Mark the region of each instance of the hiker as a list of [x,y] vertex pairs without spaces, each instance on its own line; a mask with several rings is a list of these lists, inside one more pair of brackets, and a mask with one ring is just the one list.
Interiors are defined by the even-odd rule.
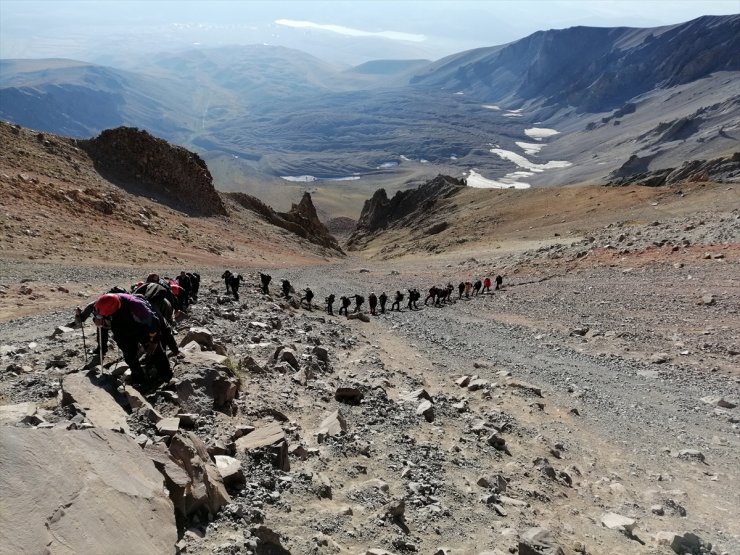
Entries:
[[432,286],[429,290],[424,303],[426,307],[429,299],[433,299],[433,305],[437,305],[441,289],[436,286]]
[[[98,365],[102,366],[103,361],[100,357],[104,358],[108,351],[109,331],[107,328],[100,328],[100,334],[96,334],[98,340],[98,344],[95,349],[92,359],[87,363],[86,367]],[[81,310],[79,306],[75,310],[75,323],[82,327],[83,323],[94,313],[94,306],[96,301],[92,301]],[[115,286],[107,292],[112,294],[119,293],[127,292],[122,288]]]
[[163,286],[169,288],[173,296],[176,298],[177,304],[172,307],[180,311],[185,311],[188,306],[187,302],[188,300],[188,295],[185,289],[181,287],[176,280],[160,280],[158,283]]
[[261,289],[264,295],[265,294],[269,294],[269,284],[272,278],[270,275],[266,274],[260,272],[259,274],[261,282]]
[[407,307],[411,310],[418,310],[417,302],[420,298],[420,294],[416,288],[408,289],[409,297],[408,303]]
[[325,302],[327,303],[327,314],[332,316],[334,315],[333,310],[333,304],[335,301],[335,296],[334,294],[330,294],[329,296],[325,298]]
[[400,304],[403,300],[404,298],[404,294],[397,290],[395,295],[395,299],[391,307],[391,311],[393,311],[394,307],[396,307],[396,311],[400,311]]
[[460,282],[458,286],[458,298],[461,299],[465,288],[465,284],[464,282]]
[[485,277],[483,281],[483,293],[490,293],[491,281],[490,277]]
[[340,297],[341,305],[339,312],[339,315],[341,315],[343,310],[346,317],[347,315],[348,317],[348,307],[350,306],[351,302],[351,298],[345,296],[341,296],[343,297]]
[[227,294],[231,293],[231,287],[230,289],[231,283],[231,278],[232,274],[231,271],[227,270],[221,275],[222,279],[224,279],[226,288],[226,292]]
[[200,282],[200,275],[195,272],[189,272],[186,274],[189,278],[191,283],[190,296],[192,303],[197,303],[197,299],[199,290]]
[[149,303],[158,316],[170,325],[174,325],[174,312],[179,306],[179,302],[170,288],[163,285],[157,282],[149,282],[143,284],[134,290],[133,294],[144,297]]
[[231,274],[229,277],[229,283],[235,300],[239,302],[239,296],[238,291],[240,287],[240,283],[245,280],[241,274]]
[[282,283],[282,287],[283,295],[286,299],[290,299],[292,295],[290,295],[292,287],[289,280],[283,278]]
[[381,314],[385,314],[386,306],[386,305],[388,298],[387,294],[383,291],[379,297],[379,298]]
[[[127,294],[108,294],[103,295],[94,302],[94,319],[97,326],[111,329],[114,339],[131,371],[132,385],[139,388],[148,381],[138,357],[139,344],[145,349],[148,361],[156,368],[159,381],[166,383],[173,377],[168,358],[161,344],[162,332],[166,333],[159,319],[146,300],[138,296]],[[174,355],[180,355],[179,350],[173,350]]]
[[378,300],[378,299],[374,292],[371,292],[368,298],[369,306],[371,315],[376,315],[376,308]]
[[191,295],[192,287],[192,283],[190,279],[187,275],[185,271],[181,271],[179,275],[174,279],[179,284],[180,288],[184,290],[184,296],[185,302],[182,308],[186,308],[189,304]]
[[478,278],[473,285],[473,293],[476,297],[478,295],[481,289],[482,285],[482,281]]
[[452,283],[448,282],[447,286],[443,289],[440,295],[440,303],[445,303],[452,302],[452,294],[454,287]]
[[299,302],[301,303],[305,300],[307,304],[309,309],[312,309],[312,300],[314,296],[314,294],[310,288],[306,286],[304,296],[302,297],[301,298]]
[[501,275],[497,275],[495,279],[496,287],[495,285],[495,290],[499,290],[502,286],[502,283],[503,279]]
[[356,294],[355,296],[354,294],[355,303],[355,307],[353,311],[355,313],[359,312],[362,305],[364,303],[365,299],[364,297],[358,294]]
[[470,281],[466,281],[464,285],[465,295],[466,298],[469,298],[472,288],[472,284]]

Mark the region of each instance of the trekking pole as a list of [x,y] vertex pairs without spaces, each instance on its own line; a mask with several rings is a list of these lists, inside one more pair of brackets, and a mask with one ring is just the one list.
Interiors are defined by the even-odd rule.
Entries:
[[103,371],[103,355],[102,334],[101,329],[99,326],[97,330],[97,335],[99,351],[99,362],[101,369],[101,375]]
[[86,361],[86,356],[87,352],[86,347],[86,339],[84,329],[84,323],[80,318],[80,325],[82,334],[83,348],[83,354],[82,352],[83,359],[83,363],[87,362]]

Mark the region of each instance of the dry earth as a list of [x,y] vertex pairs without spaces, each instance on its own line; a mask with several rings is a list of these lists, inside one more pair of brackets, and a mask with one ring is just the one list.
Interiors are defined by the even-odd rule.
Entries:
[[[740,447],[738,423],[740,327],[740,197],[735,187],[695,183],[680,189],[578,188],[519,191],[467,191],[437,215],[455,224],[432,238],[406,231],[373,241],[364,253],[333,260],[270,226],[251,220],[194,218],[139,197],[123,196],[129,221],[97,215],[72,201],[52,202],[48,191],[62,190],[67,198],[81,186],[39,163],[21,170],[23,152],[14,166],[3,157],[0,316],[0,405],[36,402],[41,423],[64,429],[76,417],[56,399],[60,382],[79,374],[84,359],[79,329],[51,336],[55,327],[71,320],[72,310],[113,285],[127,286],[152,271],[199,270],[204,277],[200,300],[179,325],[178,341],[191,326],[206,327],[223,347],[242,384],[228,411],[188,407],[196,416],[185,424],[207,445],[236,456],[247,484],[229,487],[231,502],[209,517],[201,511],[180,522],[179,547],[189,553],[371,553],[371,547],[395,553],[577,553],[610,554],[683,552],[659,543],[661,531],[698,538],[688,553],[740,553]],[[317,307],[310,311],[258,293],[256,269],[272,273],[274,293],[281,278],[289,278],[297,290],[310,285],[318,302],[326,296],[420,288],[503,274],[505,289],[439,307],[425,306],[360,321],[328,316]],[[288,463],[270,447],[240,449],[239,439],[276,424],[289,447]],[[131,433],[149,448],[173,441],[124,402]],[[239,304],[224,295],[220,274],[227,267],[248,277]],[[164,418],[184,412],[184,398],[159,392],[146,397]],[[345,416],[347,430],[338,434],[317,434],[323,419],[337,409]],[[601,524],[608,512],[636,520],[631,534]],[[187,358],[175,368],[176,382],[185,384],[196,360]],[[158,225],[145,228],[132,222],[146,207]],[[538,542],[531,538],[533,526],[550,530],[552,539]],[[354,389],[355,405],[336,393],[341,387]],[[169,232],[187,223],[191,242]],[[122,364],[113,358],[103,374],[117,373]],[[457,385],[461,376],[479,376],[472,386]],[[422,411],[423,388],[431,399],[431,410]],[[3,526],[2,534],[37,533]],[[92,419],[83,409],[75,425]],[[296,355],[275,357],[282,346]]]

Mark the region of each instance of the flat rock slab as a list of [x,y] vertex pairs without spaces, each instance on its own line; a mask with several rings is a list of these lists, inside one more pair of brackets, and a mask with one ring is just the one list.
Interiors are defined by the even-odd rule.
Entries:
[[0,492],[0,551],[11,553],[53,553],[58,554],[91,553],[122,554],[126,553],[153,554],[174,553],[177,536],[174,509],[164,485],[162,476],[134,440],[125,435],[101,428],[69,431],[60,429],[41,430],[22,428],[0,427]]
[[601,521],[602,525],[609,529],[623,531],[631,533],[637,525],[637,520],[617,514],[618,513],[608,512],[602,516]]
[[14,426],[26,417],[28,416],[32,416],[36,413],[37,407],[35,403],[31,402],[26,402],[17,404],[0,406],[0,425],[5,425]]
[[335,436],[339,435],[347,430],[347,426],[346,421],[341,411],[337,410],[326,417],[321,423],[317,433],[321,436]]
[[240,438],[236,442],[236,447],[237,451],[243,451],[272,445],[285,439],[285,434],[279,423],[271,423],[264,426],[256,428],[254,431]]
[[85,417],[94,425],[99,428],[104,428],[131,433],[126,420],[127,415],[123,409],[103,387],[104,380],[98,378],[92,373],[75,373],[65,376],[62,385],[62,405],[66,405],[74,402],[81,406],[85,412]]

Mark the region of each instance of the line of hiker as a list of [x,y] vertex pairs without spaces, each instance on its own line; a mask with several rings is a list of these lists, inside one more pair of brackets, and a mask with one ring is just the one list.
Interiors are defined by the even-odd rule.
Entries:
[[[495,290],[502,289],[503,279],[502,275],[498,275],[492,280],[489,276],[474,282],[469,281],[461,282],[457,285],[458,300],[474,296],[493,293],[491,289],[495,282]],[[425,307],[431,299],[434,307],[454,302],[453,295],[455,288],[451,282],[444,287],[434,286],[429,289],[424,301]],[[394,299],[388,312],[401,311],[401,304],[407,298],[406,309],[411,310],[419,310],[418,302],[422,294],[415,288],[409,288],[407,294],[400,291],[395,292]],[[339,307],[338,314],[348,316],[352,307],[352,313],[361,312],[366,299],[360,294],[339,296]],[[385,314],[389,297],[384,290],[379,296],[374,292],[369,293],[368,300],[370,315]],[[234,274],[230,270],[226,270],[221,277],[225,280],[226,292],[234,295],[235,300],[239,300],[238,294],[239,282],[245,281],[241,274]],[[309,309],[318,308],[313,305],[314,294],[310,287],[306,287],[303,291],[303,295],[297,297],[297,305]],[[281,286],[282,297],[289,301],[296,295],[296,291],[288,279],[281,279]],[[263,294],[269,294],[269,287],[273,276],[259,271],[260,289]],[[334,315],[334,305],[337,299],[336,295],[332,293],[325,298],[325,308],[328,315]]]

